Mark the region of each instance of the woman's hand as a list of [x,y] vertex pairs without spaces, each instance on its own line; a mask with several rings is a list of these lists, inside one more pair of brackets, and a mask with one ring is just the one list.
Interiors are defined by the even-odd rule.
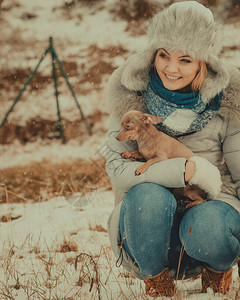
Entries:
[[205,191],[208,195],[208,199],[214,199],[217,197],[221,190],[221,176],[219,171],[218,168],[211,163],[206,159],[202,157],[198,156],[193,156],[188,159],[188,160],[185,166],[185,181],[189,183],[191,185],[196,185]]
[[196,166],[195,162],[191,161],[187,161],[185,169],[185,182],[186,182],[190,181],[194,174],[196,170]]

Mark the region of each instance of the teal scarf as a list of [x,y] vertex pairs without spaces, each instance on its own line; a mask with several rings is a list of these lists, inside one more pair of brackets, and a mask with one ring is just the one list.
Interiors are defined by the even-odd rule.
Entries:
[[221,104],[222,96],[222,92],[218,94],[208,103],[204,103],[199,92],[184,93],[184,94],[166,89],[163,85],[161,80],[157,73],[156,69],[153,67],[150,71],[150,79],[147,90],[144,95],[145,96],[147,108],[150,114],[156,115],[164,119],[162,122],[156,125],[158,129],[173,137],[178,137],[194,133],[203,129],[211,120],[216,114]]

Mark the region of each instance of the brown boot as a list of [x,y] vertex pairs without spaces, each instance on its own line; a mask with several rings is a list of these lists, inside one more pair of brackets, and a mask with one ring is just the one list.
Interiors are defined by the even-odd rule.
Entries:
[[174,295],[175,287],[175,285],[170,273],[169,269],[166,268],[159,274],[155,276],[147,278],[144,278],[146,294],[152,297],[156,297],[163,296],[170,297]]
[[202,274],[202,293],[206,293],[209,287],[213,289],[214,293],[220,293],[224,294],[228,291],[232,281],[232,269],[223,272],[215,271],[205,266],[203,269]]

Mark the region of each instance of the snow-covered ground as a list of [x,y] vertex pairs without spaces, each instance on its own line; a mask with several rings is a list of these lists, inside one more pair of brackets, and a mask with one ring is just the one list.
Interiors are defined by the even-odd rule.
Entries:
[[[88,1],[51,0],[47,1],[3,0],[0,18],[0,67],[0,121],[1,121],[49,44],[49,36],[53,37],[54,48],[68,75],[82,109],[88,121],[94,120],[92,127],[93,134],[89,136],[84,125],[79,125],[81,136],[76,138],[72,135],[73,127],[69,129],[67,143],[63,144],[60,140],[50,139],[48,135],[41,138],[39,133],[33,141],[23,142],[20,135],[15,134],[10,141],[0,145],[0,173],[3,202],[7,200],[7,186],[2,180],[1,172],[9,168],[20,168],[35,162],[46,162],[54,168],[56,163],[66,162],[74,164],[79,158],[87,161],[96,160],[107,139],[108,116],[105,102],[104,89],[111,72],[129,56],[146,45],[147,41],[144,33],[148,21],[143,18],[139,21],[133,13],[131,22],[127,18],[126,4],[134,12],[134,2],[152,3],[153,7],[160,9],[172,1],[165,0],[153,1],[126,1],[110,0]],[[69,197],[59,196],[43,202],[6,203],[1,204],[0,219],[0,299],[148,299],[144,294],[144,284],[124,270],[115,266],[116,259],[112,254],[106,230],[108,217],[113,209],[113,191],[101,187],[85,193],[85,197],[76,202]],[[49,53],[39,67],[37,78],[26,90],[12,112],[9,116],[7,126],[18,126],[24,130],[29,130],[29,120],[47,120],[54,121],[58,119],[53,84],[51,77],[51,57]],[[239,289],[239,281],[235,267],[232,287],[226,296],[214,295],[210,289],[207,294],[200,294],[201,286],[200,279],[183,281],[179,280],[177,284],[180,292],[178,299],[240,299],[235,295]],[[222,54],[223,59],[240,68],[240,19],[235,21],[223,20],[224,48]],[[62,116],[67,125],[80,119],[79,113],[63,78],[59,76],[59,99]],[[222,9],[213,7],[218,13]],[[222,6],[224,1],[219,1]]]

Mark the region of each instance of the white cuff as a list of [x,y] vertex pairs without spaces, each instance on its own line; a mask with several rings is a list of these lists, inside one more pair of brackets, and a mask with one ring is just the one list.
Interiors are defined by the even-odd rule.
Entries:
[[206,159],[202,157],[198,156],[193,156],[187,161],[192,161],[196,164],[196,169],[194,174],[190,181],[188,183],[191,185],[196,185],[198,186],[205,191],[208,195],[208,199],[213,199],[217,197],[221,190],[222,181],[221,180],[221,176],[219,171],[218,168],[211,163]]

